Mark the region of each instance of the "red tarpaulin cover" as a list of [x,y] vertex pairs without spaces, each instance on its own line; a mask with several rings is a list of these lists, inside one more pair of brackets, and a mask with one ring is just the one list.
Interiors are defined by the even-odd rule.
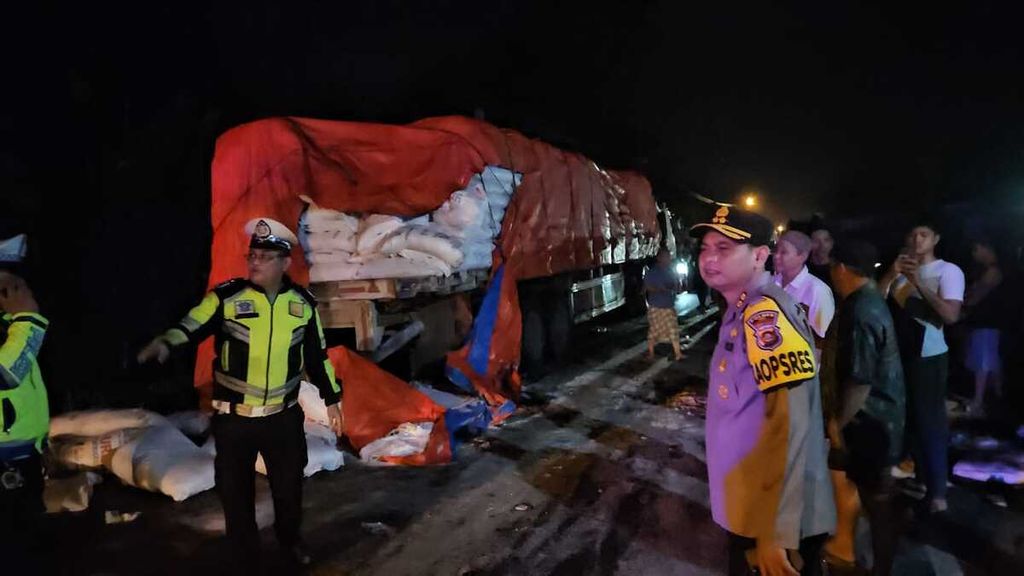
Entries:
[[[518,393],[515,369],[518,359],[521,328],[515,281],[654,256],[660,239],[655,206],[648,181],[637,173],[604,171],[589,159],[464,116],[431,118],[403,126],[316,120],[287,117],[262,120],[236,127],[219,137],[212,166],[212,247],[209,286],[246,274],[247,238],[242,231],[247,220],[268,216],[295,228],[304,205],[299,197],[304,194],[322,207],[348,212],[414,216],[432,212],[487,165],[499,166],[523,174],[523,180],[511,200],[498,243],[500,260],[506,264],[505,282],[510,284],[499,307],[487,374],[466,374],[491,404]],[[212,346],[208,341],[201,347],[196,369],[196,383],[203,386],[211,381]],[[294,280],[304,284],[309,280],[305,260],[296,248],[290,273]],[[370,364],[348,377],[377,383],[386,374]],[[351,393],[365,387],[346,382],[346,399],[352,402]]]

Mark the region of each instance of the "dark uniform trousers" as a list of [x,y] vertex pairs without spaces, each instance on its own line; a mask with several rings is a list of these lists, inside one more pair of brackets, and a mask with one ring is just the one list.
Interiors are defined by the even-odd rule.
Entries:
[[0,463],[0,475],[6,475],[9,487],[0,486],[0,574],[49,574],[53,568],[49,566],[50,554],[44,550],[50,540],[44,537],[44,515],[43,492],[44,482],[40,456],[35,454],[26,458]]
[[246,417],[233,414],[218,414],[213,419],[212,428],[216,445],[215,473],[216,485],[225,513],[227,537],[236,561],[235,568],[254,567],[259,561],[259,534],[255,516],[255,465],[258,452],[263,455],[272,494],[275,514],[275,531],[279,544],[285,549],[300,543],[300,528],[302,512],[302,496],[303,470],[307,462],[307,450],[303,426],[304,414],[297,405],[278,413],[262,417]]

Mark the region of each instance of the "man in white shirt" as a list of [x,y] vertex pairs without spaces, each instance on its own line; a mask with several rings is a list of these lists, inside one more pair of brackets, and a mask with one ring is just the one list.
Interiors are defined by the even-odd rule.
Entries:
[[820,342],[824,338],[835,312],[835,303],[831,289],[821,280],[810,273],[806,264],[812,247],[812,240],[804,233],[792,230],[786,232],[779,238],[774,253],[775,274],[774,279],[775,283],[780,286],[800,305],[805,308],[812,329],[816,337],[816,348],[820,351]]
[[894,315],[907,384],[907,434],[909,447],[914,458],[918,479],[924,481],[931,512],[942,512],[947,509],[946,490],[948,459],[948,421],[945,405],[948,376],[948,348],[942,327],[953,324],[958,320],[964,296],[965,277],[959,266],[935,257],[935,249],[941,238],[937,227],[930,223],[921,223],[913,228],[907,236],[905,248],[879,284],[884,296],[892,298],[898,307]]

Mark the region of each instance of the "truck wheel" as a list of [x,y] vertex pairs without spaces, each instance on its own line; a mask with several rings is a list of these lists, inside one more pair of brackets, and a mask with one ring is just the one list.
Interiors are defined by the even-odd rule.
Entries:
[[522,311],[523,317],[523,327],[521,353],[522,359],[522,372],[529,378],[533,379],[538,378],[543,374],[544,368],[545,337],[544,322],[540,313],[531,307],[527,307]]
[[572,322],[568,305],[559,299],[551,308],[547,321],[547,342],[553,358],[559,364],[565,360],[569,348],[572,326]]

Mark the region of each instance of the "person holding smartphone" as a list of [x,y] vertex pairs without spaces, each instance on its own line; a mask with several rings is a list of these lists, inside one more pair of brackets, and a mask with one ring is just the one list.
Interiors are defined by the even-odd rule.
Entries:
[[924,482],[929,510],[934,513],[944,512],[948,506],[946,501],[948,457],[948,418],[945,405],[948,381],[948,348],[944,334],[944,326],[956,323],[959,319],[965,291],[965,277],[963,271],[953,263],[937,258],[935,252],[941,238],[938,226],[929,221],[921,221],[907,234],[905,247],[878,285],[884,297],[892,299],[896,328],[905,373],[907,393],[907,443],[917,471],[917,478]]

